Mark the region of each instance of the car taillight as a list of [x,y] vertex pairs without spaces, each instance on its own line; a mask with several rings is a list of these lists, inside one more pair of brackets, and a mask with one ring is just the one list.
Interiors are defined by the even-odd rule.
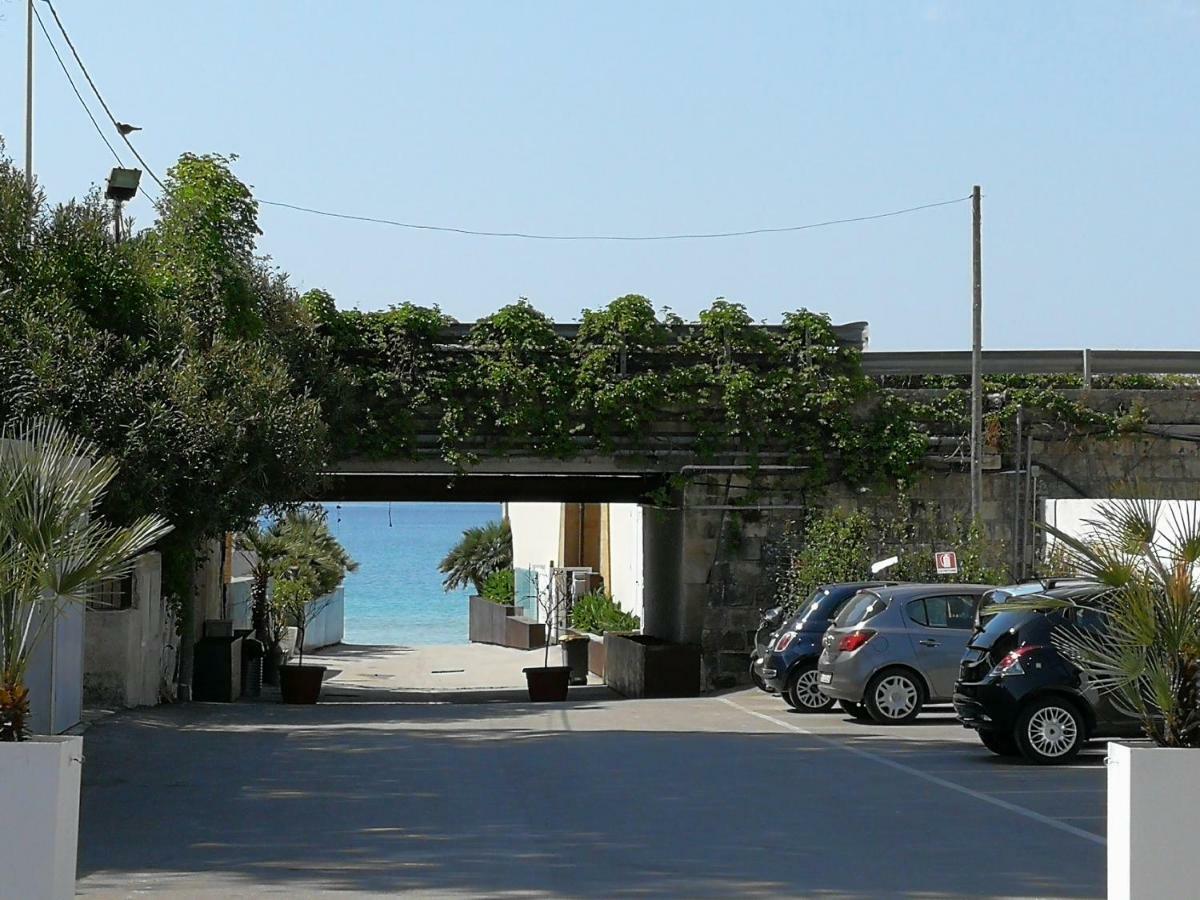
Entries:
[[838,646],[838,650],[842,652],[848,652],[856,650],[865,644],[870,638],[874,636],[875,632],[871,630],[859,630],[843,636]]
[[1033,646],[1024,646],[1010,652],[997,664],[993,668],[990,675],[994,676],[1015,675],[1024,675],[1025,671],[1022,662],[1023,657],[1040,648]]
[[794,640],[796,636],[795,632],[789,631],[781,635],[776,641],[774,649],[777,652],[783,652],[789,647]]

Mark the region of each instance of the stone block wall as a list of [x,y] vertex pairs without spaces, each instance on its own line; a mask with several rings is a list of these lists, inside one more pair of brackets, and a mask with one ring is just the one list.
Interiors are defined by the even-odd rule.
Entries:
[[[787,554],[785,536],[813,507],[835,505],[850,509],[895,509],[897,494],[887,490],[856,491],[838,486],[808,494],[761,477],[755,482],[763,503],[779,507],[770,511],[733,513],[725,507],[746,481],[733,477],[728,488],[711,480],[685,488],[679,508],[667,510],[646,509],[646,521],[661,523],[647,529],[647,633],[680,642],[700,645],[705,687],[710,688],[746,681],[749,655],[761,609],[776,605],[776,583]],[[984,473],[981,526],[1014,580],[1035,570],[1043,540],[1030,519],[1039,518],[1043,500],[1079,497],[1147,496],[1165,499],[1200,499],[1200,442],[1140,434],[1107,439],[1033,440],[1031,477],[1024,472],[1024,456],[1011,447],[999,458],[999,466]],[[963,464],[934,463],[905,491],[914,515],[933,516],[946,524],[969,515],[969,476]],[[934,540],[909,552],[933,553]],[[1173,410],[1172,415],[1191,415],[1187,410]]]

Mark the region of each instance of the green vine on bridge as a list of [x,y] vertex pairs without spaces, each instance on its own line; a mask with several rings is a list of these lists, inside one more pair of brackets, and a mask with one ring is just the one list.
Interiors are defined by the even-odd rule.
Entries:
[[[354,455],[414,457],[433,452],[461,467],[488,455],[519,452],[564,459],[585,452],[648,454],[683,448],[701,460],[727,454],[808,467],[808,480],[819,484],[837,477],[855,484],[906,477],[924,454],[926,439],[901,402],[882,392],[862,373],[857,349],[840,343],[827,316],[803,310],[788,314],[778,329],[759,328],[742,305],[719,298],[690,326],[669,312],[659,316],[645,297],[628,294],[599,309],[587,309],[573,338],[563,337],[548,318],[523,299],[478,322],[459,343],[445,343],[449,321],[439,310],[404,304],[382,313],[337,312],[315,296],[310,306],[344,367],[345,385],[334,433],[342,436],[341,452]],[[421,434],[437,436],[437,448],[420,442]]]
[[[813,486],[839,480],[855,485],[906,480],[928,451],[929,435],[958,436],[968,431],[969,391],[961,379],[932,377],[881,384],[863,375],[858,349],[839,342],[828,316],[806,310],[785,314],[782,325],[767,329],[754,322],[743,305],[719,298],[690,325],[666,310],[661,314],[641,295],[625,295],[600,308],[583,310],[578,328],[569,336],[524,298],[452,336],[453,321],[439,310],[405,303],[381,312],[338,311],[327,294],[311,290],[302,300],[329,339],[342,381],[333,403],[326,402],[339,454],[408,459],[434,455],[464,469],[487,455],[517,454],[564,459],[587,453],[646,455],[683,450],[681,460],[726,457],[804,467],[802,481]],[[1069,435],[1111,437],[1140,429],[1147,412],[1137,405],[1105,412],[1070,394],[1083,384],[1071,376],[990,376],[985,379],[987,436],[998,450],[1017,411]]]

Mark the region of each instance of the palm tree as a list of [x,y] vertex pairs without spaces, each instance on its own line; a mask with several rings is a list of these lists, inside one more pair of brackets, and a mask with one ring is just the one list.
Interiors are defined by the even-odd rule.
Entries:
[[440,562],[438,570],[446,576],[443,582],[444,589],[448,592],[472,585],[477,593],[482,593],[484,583],[489,575],[496,571],[511,567],[513,558],[511,530],[507,518],[464,530],[462,537]]
[[172,529],[160,516],[144,516],[125,528],[110,527],[96,516],[96,509],[118,469],[116,460],[101,455],[96,444],[72,436],[59,424],[45,420],[8,424],[0,435],[0,741],[18,741],[26,738],[29,697],[24,678],[31,654],[57,618],[70,604],[85,602],[94,584],[124,575],[130,568],[132,560]]
[[350,556],[330,530],[325,515],[320,509],[301,508],[287,513],[281,521],[279,531],[281,537],[287,546],[287,553],[311,569],[314,582],[315,596],[321,596],[335,590],[348,572],[357,571],[358,565]]
[[239,550],[253,554],[250,570],[251,576],[251,609],[252,625],[257,639],[265,644],[269,641],[269,629],[268,586],[275,567],[288,553],[288,545],[280,529],[281,523],[277,520],[266,527],[256,522],[238,535],[237,544]]
[[1086,575],[1111,588],[1098,601],[1105,627],[1098,629],[1060,628],[1053,640],[1121,710],[1141,720],[1147,736],[1162,747],[1200,747],[1200,536],[1200,515],[1194,505],[1176,507],[1164,518],[1160,502],[1144,500],[1113,500],[1098,505],[1096,518],[1084,521],[1091,533],[1081,539],[1049,526],[1042,526],[1058,540],[1055,550],[1071,572]]
[[286,554],[276,562],[275,602],[280,628],[291,618],[298,630],[297,645],[302,665],[305,630],[324,605],[311,602],[329,594],[339,586],[347,573],[357,570],[358,566],[329,529],[326,517],[320,509],[303,508],[288,512],[279,524],[279,533],[286,546]]

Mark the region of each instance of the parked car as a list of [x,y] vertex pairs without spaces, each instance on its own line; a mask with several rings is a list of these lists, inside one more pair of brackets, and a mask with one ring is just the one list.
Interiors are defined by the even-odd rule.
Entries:
[[1052,578],[1028,581],[996,588],[986,593],[977,607],[975,619],[975,631],[982,630],[984,619],[1001,611],[1002,605],[1011,602],[1022,602],[1028,597],[1063,588],[1079,587],[1084,588],[1094,586],[1094,582],[1081,578]]
[[881,724],[897,724],[912,721],[927,703],[951,702],[963,652],[972,634],[979,599],[993,586],[968,584],[910,584],[864,590],[849,600],[823,638],[823,650],[818,663],[818,685],[821,692],[838,701],[844,710],[859,719],[869,718]]
[[[954,696],[955,711],[963,725],[976,730],[984,746],[998,755],[1023,757],[1037,764],[1057,764],[1071,759],[1090,738],[1140,736],[1140,723],[1119,710],[1108,695],[1097,691],[1075,665],[1053,646],[1052,637],[1055,628],[1104,629],[1104,618],[1094,606],[1105,587],[1093,583],[1075,582],[1021,598],[1021,609],[1006,610],[1003,606],[982,609],[983,626],[972,638],[962,659]],[[1044,609],[1028,608],[1041,598],[1048,602]],[[1070,600],[1075,606],[1065,608],[1050,601]]]
[[760,622],[755,635],[755,648],[751,655],[750,668],[750,675],[753,682],[759,689],[771,693],[775,691],[764,682],[762,670],[765,657],[776,639],[779,630],[784,621],[786,614],[784,607],[777,606],[762,611]]
[[847,601],[864,589],[887,586],[889,582],[859,582],[822,585],[815,590],[795,614],[777,630],[775,637],[763,657],[760,671],[767,690],[779,694],[794,709],[810,712],[825,712],[837,702],[820,692],[817,681],[817,661],[822,650],[821,639],[833,620]]

